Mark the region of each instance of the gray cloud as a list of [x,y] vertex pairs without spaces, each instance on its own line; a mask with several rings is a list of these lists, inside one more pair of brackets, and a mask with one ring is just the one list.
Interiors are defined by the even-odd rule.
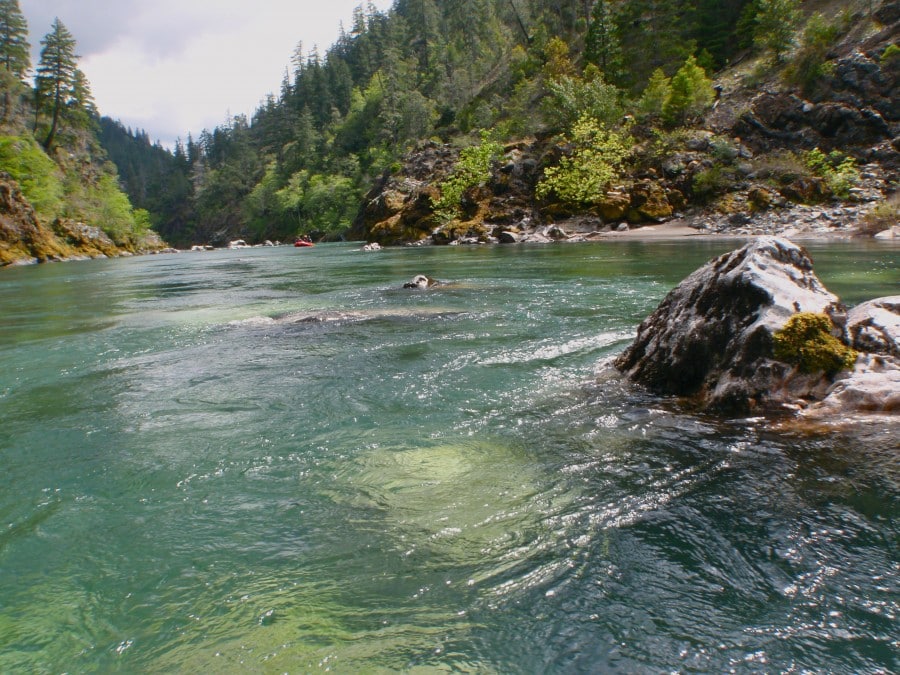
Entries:
[[[36,66],[42,37],[48,33],[55,17],[59,17],[75,38],[82,68],[88,77],[100,112],[146,131],[169,145],[173,139],[224,122],[228,113],[251,113],[269,91],[277,91],[294,47],[301,41],[309,48],[316,43],[323,52],[335,39],[340,20],[346,25],[360,0],[213,0],[19,0],[27,20]],[[385,10],[392,0],[375,0],[375,5]]]

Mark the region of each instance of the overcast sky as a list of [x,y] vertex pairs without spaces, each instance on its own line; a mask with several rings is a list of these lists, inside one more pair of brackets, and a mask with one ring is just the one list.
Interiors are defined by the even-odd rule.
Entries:
[[[85,72],[101,114],[118,119],[128,126],[145,129],[152,139],[171,147],[176,137],[186,138],[188,131],[196,138],[203,128],[211,129],[235,114],[251,114],[268,93],[279,93],[284,72],[299,41],[307,52],[317,44],[322,55],[336,40],[341,22],[350,30],[353,8],[361,4],[360,0],[19,0],[28,23],[33,53],[33,65],[37,64],[41,41],[57,16],[76,39],[80,68]],[[375,0],[374,5],[384,11],[392,5],[391,0]]]

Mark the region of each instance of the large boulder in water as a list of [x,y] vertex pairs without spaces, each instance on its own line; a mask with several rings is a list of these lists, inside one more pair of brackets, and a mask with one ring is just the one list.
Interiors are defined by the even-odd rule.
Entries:
[[773,359],[774,333],[783,328],[792,315],[799,312],[831,315],[840,322],[842,308],[837,297],[828,291],[814,274],[810,257],[804,249],[783,238],[761,237],[736,251],[720,256],[696,271],[670,292],[657,309],[640,325],[636,339],[616,361],[616,366],[630,378],[658,393],[694,397],[705,407],[729,410],[747,410],[759,404],[782,403],[806,397],[821,398],[831,383],[824,373],[803,375],[790,365]]

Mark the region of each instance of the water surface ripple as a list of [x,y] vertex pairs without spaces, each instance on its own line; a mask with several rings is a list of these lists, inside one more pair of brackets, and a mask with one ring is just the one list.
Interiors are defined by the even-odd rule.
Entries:
[[[639,322],[682,277],[734,243],[697,241],[533,247],[390,250],[366,255],[350,244],[220,252],[0,270],[0,460],[0,671],[5,672],[663,672],[897,672],[900,668],[898,519],[900,494],[897,427],[880,423],[789,433],[760,418],[728,422],[686,413],[600,372],[597,365],[623,349]],[[836,244],[811,247],[824,283],[850,303],[895,292],[900,278],[900,247]],[[450,282],[424,293],[399,288],[417,272]]]

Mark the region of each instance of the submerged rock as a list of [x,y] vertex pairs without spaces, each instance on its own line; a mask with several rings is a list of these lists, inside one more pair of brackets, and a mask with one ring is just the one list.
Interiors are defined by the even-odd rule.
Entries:
[[[835,411],[894,412],[900,409],[900,355],[896,349],[900,339],[900,297],[884,298],[863,304],[846,314],[837,297],[828,291],[814,274],[808,252],[788,240],[774,237],[761,237],[738,250],[711,261],[680,283],[639,327],[636,339],[616,361],[616,367],[631,379],[658,393],[690,397],[703,408],[739,412],[762,406],[807,409],[810,414],[829,415]],[[780,361],[786,351],[774,349],[790,320],[800,314],[823,315],[818,325],[834,334],[823,336],[843,350],[848,358],[834,369],[850,365],[844,372],[809,371],[802,359],[797,364]],[[857,357],[835,338],[864,353]]]

